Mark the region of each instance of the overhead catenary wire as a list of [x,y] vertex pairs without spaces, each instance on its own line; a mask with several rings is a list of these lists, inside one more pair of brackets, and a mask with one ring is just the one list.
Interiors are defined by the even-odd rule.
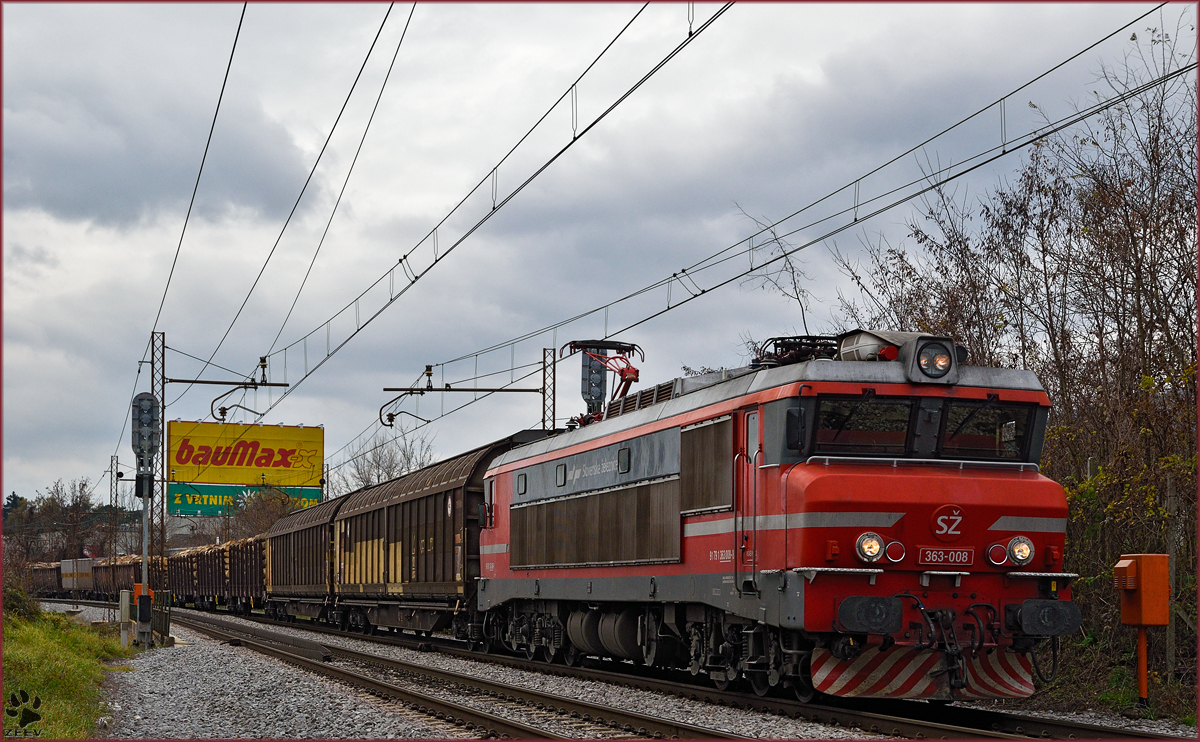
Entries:
[[[470,189],[434,226],[430,231],[401,257],[396,265],[402,268],[411,282],[415,282],[415,274],[410,273],[409,258],[420,245],[432,238],[436,265],[445,254],[437,252],[438,231],[467,201],[482,186],[490,180],[493,185],[493,211],[497,210],[495,188],[497,171],[545,120],[565,98],[575,90],[578,84],[587,74],[607,53],[648,6],[648,2],[642,5],[575,80],[547,109],[475,186]],[[316,329],[284,348],[283,352],[304,341],[324,327],[328,331],[333,319],[352,306],[357,307],[359,301],[385,278],[394,280],[395,265],[328,320],[318,325]],[[282,331],[282,326],[268,352],[268,356],[272,355]],[[327,347],[327,358],[334,353]],[[389,284],[389,298],[394,293]]]
[[[560,326],[565,323],[567,322],[565,322],[546,328],[545,328],[541,331],[533,332],[535,333],[530,333],[526,336],[523,337],[533,337],[542,332],[547,331],[553,327]],[[689,270],[694,269],[695,269],[699,266],[702,269],[705,265],[705,261],[701,261],[701,262],[689,267]],[[920,147],[923,145],[918,145],[918,146],[914,148],[908,152],[899,156],[898,157],[893,159],[893,162],[897,159],[906,155],[906,154],[910,154],[914,151],[915,151]],[[791,218],[797,214],[801,213],[803,210],[796,212],[796,213],[776,222],[775,224],[778,224],[790,218]],[[705,292],[711,291],[714,288],[718,288],[722,285],[726,285],[724,283],[705,289],[702,290]],[[1045,73],[1044,73],[1037,78],[1035,78],[1035,80],[1039,79],[1055,69],[1057,69],[1057,67],[1055,67]],[[714,260],[718,258],[721,254],[722,253],[718,253],[717,255],[712,256],[705,260]],[[653,317],[653,316],[657,316],[663,312],[659,312],[649,317],[642,320],[643,322],[647,321]],[[584,317],[591,313],[591,312],[586,312],[576,316],[578,317],[575,318],[579,318]],[[643,291],[647,290],[651,290],[651,288],[655,288],[664,284],[660,283],[652,287],[646,287],[648,288],[643,290]],[[492,346],[495,348],[505,347],[508,343],[504,343],[497,346]],[[1081,52],[1073,57],[1067,60],[1068,61],[1077,57],[1081,54],[1087,51],[1085,48],[1084,52]],[[730,250],[738,246],[736,244],[727,248],[726,249],[726,250]],[[960,173],[960,174],[953,176],[956,177],[962,177],[960,176],[966,173]],[[1017,90],[1013,92],[1017,92],[1026,86],[1022,86],[1022,88],[1017,88]],[[968,120],[974,116],[979,114],[977,113],[967,119],[964,119],[964,121]],[[618,332],[622,332],[629,328],[623,328],[622,330],[616,331]],[[466,356],[461,357],[459,358],[468,358],[471,356]],[[928,141],[932,141],[933,138],[930,139],[925,142],[928,143]],[[1065,64],[1067,62],[1064,62],[1057,66],[1061,66],[1061,64]],[[985,110],[987,110],[987,108],[983,109],[981,109],[981,112]],[[755,234],[760,234],[763,232],[761,231],[757,233]],[[1109,38],[1113,35],[1111,33],[1110,36],[1105,39]],[[1013,93],[1010,93],[1008,94],[1010,97]],[[856,182],[861,179],[861,177],[855,181]],[[791,234],[795,232],[793,231],[794,232],[790,232],[787,234]],[[592,312],[598,311],[599,310],[592,310]],[[1093,47],[1089,47],[1089,49],[1094,47],[1096,45],[1093,45]],[[686,271],[680,272],[686,274]],[[700,290],[698,285],[696,289]],[[871,173],[876,172],[874,169]],[[611,304],[607,305],[604,306],[611,306]],[[949,129],[945,130],[949,132]],[[875,212],[876,214],[881,212]],[[760,268],[763,266],[757,266]],[[938,135],[935,135],[935,139],[936,137]],[[673,306],[679,306],[677,305],[679,304],[675,305]],[[636,324],[640,324],[641,322],[640,322]],[[683,303],[687,303],[685,302],[680,302]],[[616,333],[611,333],[614,334],[618,334]],[[1114,34],[1116,33],[1118,32],[1114,32]],[[724,261],[720,261],[718,262],[722,262]],[[1025,84],[1028,85],[1029,83]],[[1120,28],[1118,31],[1119,32]],[[1101,42],[1096,42],[1099,43]],[[996,104],[991,104],[994,105]],[[870,174],[869,172],[868,175]],[[864,177],[866,176],[861,176]],[[868,218],[870,217],[865,217]]]
[[[536,367],[540,369],[543,362],[539,361],[517,365],[513,367],[462,378],[448,383],[452,386],[459,386],[463,384],[517,371]],[[381,426],[378,418],[374,418],[362,431],[350,439],[338,449],[326,456],[327,459],[334,458],[348,448],[368,434],[372,437],[377,434],[378,430]],[[422,372],[409,386],[416,387],[424,376]],[[387,408],[395,410],[404,400],[396,400]],[[526,374],[515,381],[527,378],[533,374]],[[508,386],[516,382],[511,380]]]
[[[1051,136],[1154,88],[1197,69],[1195,62],[1124,92],[1118,96],[1064,117],[1021,138],[991,149],[970,159],[985,158],[970,166],[951,173],[945,168],[937,172],[946,174],[936,181],[931,178],[925,187],[883,205],[866,215],[834,228],[818,237],[785,251],[764,263],[714,284],[672,306],[654,312],[613,332],[605,334],[605,338],[614,337],[663,315],[702,296],[710,295],[716,290],[747,276],[753,272],[836,235],[969,174],[990,163],[1009,156]],[[410,433],[479,401],[470,400],[436,417],[405,432]],[[339,469],[351,460],[385,444],[385,441],[338,464]],[[801,231],[802,227],[778,236],[782,238]],[[576,316],[581,318],[600,310],[596,309]],[[515,380],[520,381],[533,375],[534,371]],[[852,211],[854,207],[838,212],[843,215]],[[459,360],[472,357],[468,354]],[[528,336],[534,337],[541,332]]]
[[[390,3],[383,19],[373,39],[366,55],[342,104],[331,128],[277,237],[245,297],[227,328],[198,375],[202,374],[224,343],[244,310],[292,220],[338,126],[388,19],[395,3]],[[171,404],[179,401],[194,386],[189,384]]]
[[[196,356],[171,346],[164,346],[165,350],[177,353],[191,359],[204,363],[205,359]],[[209,365],[220,370],[233,374],[237,377],[241,378],[245,378],[249,375],[243,375],[242,373],[213,362],[209,361]]]
[[393,70],[397,58],[407,33],[417,3],[414,1],[404,27],[373,107],[334,205],[309,265],[294,298],[276,335],[271,344],[268,355],[273,351],[293,312],[327,236],[361,152],[366,138]]
[[[1166,4],[1162,4],[1142,14],[992,102],[888,160],[785,216],[761,228],[740,240],[663,278],[607,303],[544,327],[434,365],[441,366],[502,349],[580,320],[592,314],[600,312],[617,304],[656,289],[669,286],[676,280],[693,296],[706,291],[695,283],[692,273],[728,260],[724,256],[741,245],[751,243],[756,238],[823,203],[872,175],[877,173],[925,147],[937,139],[976,118],[1005,100],[1025,89],[1134,25]],[[685,279],[693,284],[695,290],[683,283]],[[731,257],[739,257],[747,252],[742,251]],[[819,221],[805,226],[815,226]],[[904,187],[911,187],[912,183],[907,183]],[[882,195],[894,193],[895,189]]]
[[[425,275],[480,228],[598,124],[685,48],[696,39],[732,6],[733,2],[727,2],[690,36],[674,48],[658,63],[564,146],[556,152],[474,224],[422,271],[415,270],[406,285],[364,321],[356,321],[356,329],[332,349],[301,377],[291,385],[260,415],[259,419],[289,396],[307,379],[401,297]],[[392,271],[383,274],[365,290],[328,320],[309,333],[273,354],[277,355],[301,344],[347,310],[358,307],[358,302],[373,288],[389,278]],[[399,265],[404,266],[410,252],[401,258]]]
[[[480,187],[490,180],[494,179],[494,172],[508,160],[511,156],[547,118],[555,109],[559,103],[571,93],[583,78],[607,53],[619,39],[623,36],[625,32],[647,7],[649,2],[643,4],[601,51],[588,65],[565,92],[556,99],[525,133],[500,159],[488,172],[486,176],[463,196],[435,226],[412,248],[401,257],[397,264],[405,271],[405,275],[410,278],[410,282],[415,282],[414,274],[409,273],[408,260],[412,253],[422,244],[432,236],[435,258],[435,263],[440,261],[440,257],[444,257],[445,253],[438,253],[437,242],[437,232],[467,201]],[[358,302],[373,288],[386,278],[391,279],[394,275],[395,266],[383,275],[338,312],[329,320],[318,325],[316,329],[303,336],[299,340],[294,342],[277,352],[274,349],[295,306],[296,300],[294,300],[280,329],[273,341],[268,352],[268,357],[275,355],[279,352],[283,353],[299,344],[305,343],[310,337],[319,332],[323,326],[326,330],[326,360],[330,357],[360,330],[377,316],[379,312],[368,318],[367,323],[361,323],[356,319],[356,332],[344,341],[335,349],[330,347],[328,334],[332,320],[352,307],[358,312]],[[389,285],[389,296],[393,299],[383,308],[385,309],[394,301],[393,292]],[[324,360],[320,360],[311,372],[323,365]],[[308,274],[307,272],[304,281],[301,285],[301,291],[307,280]],[[276,400],[270,407],[274,407],[275,403],[282,400],[282,395],[280,400]],[[493,204],[493,212],[499,209]],[[324,234],[321,239],[322,245],[325,237]],[[306,370],[305,379],[310,372]],[[409,20],[411,20],[412,12],[410,11]],[[339,194],[338,203],[340,203],[341,195]],[[310,262],[309,272],[313,266]],[[338,207],[335,203],[334,212]],[[450,249],[459,244],[455,243]],[[403,33],[400,41],[403,42]],[[393,64],[396,59],[393,55]],[[372,119],[375,114],[372,110]],[[328,232],[328,223],[325,231]],[[406,23],[405,31],[409,25]],[[345,183],[342,190],[344,194]],[[332,214],[329,222],[333,220]],[[375,105],[378,106],[378,98]],[[300,295],[298,290],[297,299]],[[389,77],[391,70],[389,66]],[[366,131],[363,136],[365,140]],[[319,253],[320,244],[317,249]],[[313,259],[315,263],[316,254]],[[360,150],[362,145],[360,140]],[[355,157],[357,161],[357,152]],[[286,392],[283,396],[287,396]],[[398,45],[397,54],[399,49]],[[347,182],[349,177],[348,173]]]
[[[179,239],[152,328],[151,337],[157,328],[173,276],[196,197],[212,139],[236,50],[248,3],[244,2],[219,94],[203,153]],[[136,373],[133,391],[130,396],[131,404],[137,390],[137,383],[140,378],[141,364],[145,362],[153,342],[148,340]],[[114,453],[114,457],[120,447],[126,428],[130,421],[130,415],[125,415]]]
[[228,81],[248,3],[244,2],[223,80],[200,164],[177,246],[152,328],[152,332],[156,331],[163,309],[180,253],[196,197],[215,128],[224,94]]

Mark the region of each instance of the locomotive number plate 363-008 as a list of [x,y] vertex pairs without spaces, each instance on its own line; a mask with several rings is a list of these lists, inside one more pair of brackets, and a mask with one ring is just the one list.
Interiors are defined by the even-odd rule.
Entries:
[[970,566],[973,562],[973,549],[967,548],[923,547],[918,547],[918,565],[956,566]]

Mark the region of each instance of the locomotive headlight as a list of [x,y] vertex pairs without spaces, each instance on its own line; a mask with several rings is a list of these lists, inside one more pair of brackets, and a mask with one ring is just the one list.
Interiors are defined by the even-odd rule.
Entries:
[[1034,554],[1034,548],[1032,542],[1027,538],[1023,536],[1017,536],[1010,540],[1007,550],[1009,557],[1013,563],[1019,566],[1023,566],[1031,562]]
[[952,356],[943,343],[929,343],[922,348],[918,357],[918,364],[922,372],[929,377],[936,378],[943,376],[950,370],[952,363]]
[[858,539],[856,545],[856,550],[860,559],[866,562],[875,562],[882,556],[883,550],[883,542],[880,536],[872,532],[862,533]]

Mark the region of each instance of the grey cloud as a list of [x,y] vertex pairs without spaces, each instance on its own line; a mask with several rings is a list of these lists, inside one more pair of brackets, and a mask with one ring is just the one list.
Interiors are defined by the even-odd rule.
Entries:
[[35,276],[41,273],[43,269],[54,269],[60,264],[57,257],[41,245],[27,247],[19,243],[14,243],[5,251],[4,260],[6,270],[13,271],[29,277]]
[[[137,98],[126,98],[102,87],[75,85],[48,92],[6,88],[4,134],[5,208],[39,208],[61,218],[127,225],[165,209],[185,209],[199,165],[211,111],[205,111],[198,100],[161,100],[156,106]],[[302,155],[283,126],[266,115],[260,106],[234,100],[224,103],[197,200],[197,216],[216,218],[232,209],[253,210],[275,219],[287,213],[308,170]]]

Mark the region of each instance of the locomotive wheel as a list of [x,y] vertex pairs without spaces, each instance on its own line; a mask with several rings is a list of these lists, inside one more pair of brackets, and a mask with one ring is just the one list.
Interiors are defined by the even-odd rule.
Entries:
[[732,681],[725,677],[721,677],[719,680],[716,676],[710,675],[710,677],[715,687],[720,691],[724,691],[728,689]]
[[654,666],[657,660],[662,659],[659,655],[659,623],[657,618],[653,611],[648,610],[645,615],[645,634],[642,647],[643,661],[646,666]]
[[811,703],[815,697],[816,691],[811,686],[800,682],[793,682],[793,689],[796,699],[803,703]]
[[800,674],[792,679],[792,687],[797,700],[803,703],[809,703],[813,701],[817,693],[812,684],[810,667],[808,661],[804,660],[801,665]]
[[532,661],[538,657],[540,648],[531,644],[526,644],[522,650],[523,654],[526,659]]
[[766,696],[769,692],[771,687],[769,681],[768,675],[764,672],[746,672],[747,676],[750,681],[751,686],[755,694],[761,697]]

